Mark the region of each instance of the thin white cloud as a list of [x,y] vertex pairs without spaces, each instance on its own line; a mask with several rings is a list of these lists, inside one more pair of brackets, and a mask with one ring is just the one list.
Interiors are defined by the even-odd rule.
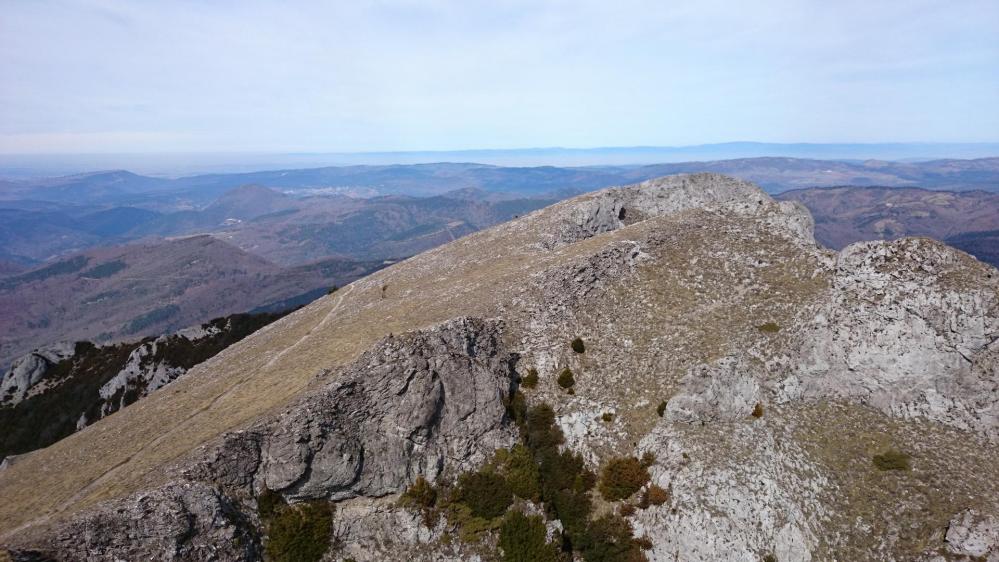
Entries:
[[819,1],[783,0],[736,4],[720,0],[680,3],[640,0],[471,2],[456,0],[352,2],[135,2],[95,0],[8,2],[0,18],[0,151],[51,151],[134,150],[384,150],[561,145],[572,146],[703,143],[746,139],[772,141],[994,140],[999,123],[999,4],[991,0]]

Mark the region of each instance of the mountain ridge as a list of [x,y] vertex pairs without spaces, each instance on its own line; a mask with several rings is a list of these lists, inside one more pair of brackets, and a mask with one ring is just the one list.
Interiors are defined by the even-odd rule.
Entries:
[[[667,500],[625,516],[622,501],[593,499],[648,539],[650,559],[737,560],[775,555],[781,560],[931,558],[937,551],[957,556],[971,547],[947,529],[978,529],[998,513],[994,458],[997,450],[996,334],[999,329],[999,275],[966,254],[927,239],[858,243],[838,253],[815,246],[810,213],[797,202],[776,202],[747,181],[697,173],[587,194],[462,238],[376,272],[264,328],[204,363],[163,391],[0,471],[0,521],[5,545],[19,553],[58,553],[67,557],[153,556],[178,536],[187,537],[178,556],[197,559],[226,535],[246,538],[218,555],[229,560],[254,560],[267,533],[257,525],[259,497],[268,489],[294,504],[336,501],[337,554],[360,560],[473,556],[476,546],[443,542],[443,534],[459,532],[449,515],[436,527],[423,525],[419,514],[398,505],[399,494],[420,475],[445,488],[457,474],[414,463],[422,450],[377,446],[377,432],[348,430],[349,440],[311,431],[309,411],[337,413],[341,383],[398,369],[394,357],[428,357],[427,374],[439,352],[458,362],[441,376],[487,376],[474,344],[447,345],[451,341],[496,341],[497,354],[516,353],[519,384],[534,369],[541,380],[518,395],[533,408],[549,403],[567,449],[604,479],[609,460],[620,457],[648,458],[648,481],[670,492]],[[374,390],[360,394],[366,407],[345,407],[341,413],[362,429],[382,418],[413,412],[404,428],[430,449],[446,445],[431,399],[400,408]],[[870,460],[896,447],[911,457],[912,471],[882,472]],[[482,411],[499,412],[514,393],[500,389],[482,396]],[[389,488],[353,488],[356,470]],[[571,521],[563,505],[528,508]],[[128,541],[142,512],[148,541]],[[455,462],[480,465],[480,453],[463,449]],[[512,432],[512,419],[493,413],[498,428]],[[361,462],[354,447],[372,447]],[[108,529],[84,540],[85,529]],[[408,465],[402,479],[387,476]],[[947,486],[922,486],[924,478]]]

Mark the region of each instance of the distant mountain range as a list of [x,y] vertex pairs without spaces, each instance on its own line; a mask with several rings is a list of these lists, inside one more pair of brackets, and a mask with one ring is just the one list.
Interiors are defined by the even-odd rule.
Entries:
[[561,167],[499,167],[490,165],[445,163],[406,165],[333,167],[203,175],[168,179],[147,177],[124,171],[112,171],[37,180],[6,181],[0,184],[0,201],[34,200],[68,204],[127,205],[156,210],[200,209],[232,188],[252,184],[303,194],[390,195],[431,196],[468,188],[526,196],[548,196],[555,192],[587,191],[611,185],[631,183],[670,174],[708,171],[726,174],[756,182],[771,193],[799,188],[841,185],[872,185],[909,186],[939,189],[999,189],[999,157],[968,160],[945,159],[922,162],[897,162],[874,160],[855,162],[776,157],[761,157],[728,160],[698,161],[637,166]]
[[3,183],[0,187],[0,264],[0,273],[94,247],[166,236],[213,232],[242,248],[284,265],[298,264],[333,255],[365,259],[406,256],[581,192],[678,173],[717,172],[752,181],[772,193],[796,189],[845,185],[862,186],[917,187],[930,189],[999,191],[999,158],[910,162],[865,161],[856,162],[766,157],[758,158],[632,166],[572,168],[547,167],[509,168],[477,164],[436,164],[335,167],[205,175],[171,179],[155,178],[119,171]]
[[817,159],[863,161],[873,159],[903,161],[941,159],[963,159],[999,156],[999,143],[904,143],[796,143],[728,142],[685,146],[645,146],[577,148],[553,147],[531,148],[370,152],[354,153],[274,153],[80,154],[76,155],[0,154],[0,177],[23,178],[62,175],[87,170],[126,168],[146,174],[170,176],[338,166],[413,164],[430,164],[444,162],[468,162],[513,167],[536,166],[623,166],[763,157],[787,157]]
[[0,196],[0,365],[21,353],[59,339],[91,339],[99,342],[157,334],[225,314],[293,306],[323,294],[326,288],[455,239],[517,217],[579,193],[665,175],[709,170],[750,180],[783,198],[804,202],[816,218],[816,239],[833,249],[860,240],[922,235],[941,239],[995,265],[999,263],[999,158],[917,162],[854,162],[766,157],[745,159],[632,166],[573,168],[548,167],[516,168],[454,163],[338,167],[205,175],[173,179],[155,178],[119,171],[2,183]]
[[297,265],[332,256],[341,256],[364,260],[406,257],[455,238],[542,207],[563,198],[560,193],[544,197],[518,197],[467,189],[436,196],[421,197],[394,195],[359,198],[340,196],[295,197],[261,186],[252,185],[233,188],[202,209],[162,212],[128,206],[96,210],[96,206],[73,206],[57,203],[41,204],[36,201],[0,203],[0,260],[12,270],[95,247],[197,233],[211,233],[249,252],[283,265]]

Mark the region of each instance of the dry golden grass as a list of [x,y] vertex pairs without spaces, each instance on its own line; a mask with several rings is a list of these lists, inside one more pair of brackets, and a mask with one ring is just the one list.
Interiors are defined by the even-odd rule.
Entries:
[[20,457],[0,475],[0,534],[63,517],[98,502],[162,483],[170,476],[167,467],[227,430],[237,429],[296,398],[324,370],[346,364],[385,335],[417,329],[461,315],[492,316],[519,291],[530,274],[592,252],[624,235],[619,232],[581,242],[555,254],[538,247],[539,233],[550,227],[552,208],[474,235],[395,265],[337,291],[263,329],[196,368],[169,387],[145,399],[140,407],[125,409],[48,448]]
[[[976,508],[988,513],[999,509],[999,468],[994,461],[999,457],[999,448],[970,434],[931,422],[898,420],[861,406],[836,403],[819,403],[791,411],[795,439],[824,473],[832,478],[830,489],[837,490],[827,498],[833,519],[829,524],[839,535],[835,548],[818,556],[846,560],[865,559],[883,543],[889,543],[887,555],[893,559],[913,559],[926,550],[942,543],[942,534],[954,514],[968,508]],[[911,470],[879,470],[871,459],[889,448],[910,454]]]

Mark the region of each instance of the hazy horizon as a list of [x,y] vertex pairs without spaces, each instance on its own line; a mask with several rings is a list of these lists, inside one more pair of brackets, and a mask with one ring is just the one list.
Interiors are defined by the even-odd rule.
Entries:
[[315,153],[244,152],[80,154],[0,154],[0,178],[14,179],[76,174],[119,169],[153,176],[176,177],[206,173],[233,173],[285,169],[299,169],[332,166],[461,163],[519,167],[555,166],[563,167],[610,166],[633,166],[668,163],[729,160],[742,158],[779,157],[839,161],[883,160],[904,162],[943,159],[967,159],[999,157],[999,143],[762,143],[749,141],[685,146],[597,147],[583,148],[561,147],[542,147],[503,149],[475,149],[444,151],[410,151]]

